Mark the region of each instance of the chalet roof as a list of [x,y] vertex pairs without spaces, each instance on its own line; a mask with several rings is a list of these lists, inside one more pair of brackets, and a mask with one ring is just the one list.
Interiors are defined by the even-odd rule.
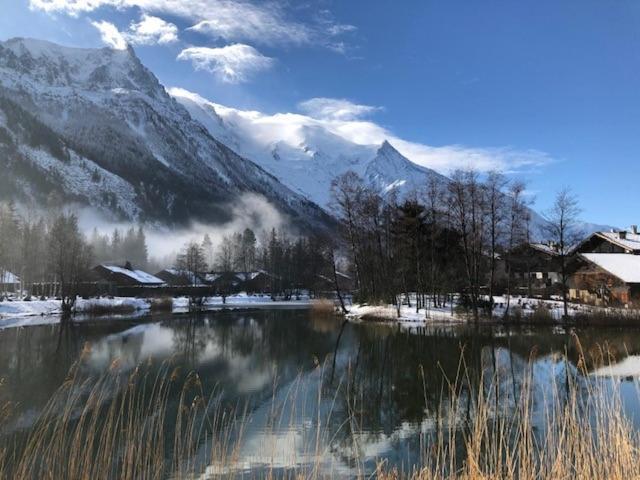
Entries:
[[542,243],[530,243],[530,247],[541,252],[551,256],[557,256],[559,255],[559,251],[555,248],[548,244]]
[[596,235],[604,239],[625,249],[633,251],[640,251],[640,234],[636,234],[632,232],[626,232],[626,238],[622,239],[620,237],[620,232],[596,232]]
[[240,280],[244,281],[248,281],[253,280],[262,274],[269,276],[270,276],[266,271],[262,270],[255,270],[257,271],[247,272],[236,272],[236,275]]
[[162,279],[160,279],[155,276],[141,270],[134,269],[130,270],[126,268],[116,266],[108,265],[99,265],[103,268],[113,273],[116,273],[124,275],[134,280],[139,283],[143,284],[152,285],[157,285],[165,283]]
[[5,271],[0,273],[0,284],[19,284],[20,280],[18,276],[8,271]]
[[214,282],[223,275],[221,274],[223,273],[209,273],[205,274],[204,278],[206,282]]
[[250,272],[213,272],[205,274],[205,280],[208,282],[214,282],[218,279],[224,275],[233,276],[238,281],[248,281],[253,280],[262,274],[267,276],[271,276],[269,273],[263,270],[257,270]]
[[606,232],[603,231],[599,232],[595,232],[590,235],[575,248],[578,249],[592,238],[597,237],[620,247],[630,252],[640,252],[640,235],[629,231],[624,231],[625,238],[620,238],[620,232]]
[[640,283],[640,255],[633,255],[622,253],[586,253],[579,255],[584,259],[608,272],[626,283]]
[[[321,274],[317,274],[317,277],[327,282],[332,283],[334,282],[334,278]],[[339,271],[336,271],[336,276],[343,279],[347,280],[351,280],[351,277],[348,275]]]
[[183,278],[187,280],[192,283],[201,283],[204,275],[195,273],[191,271],[174,268],[166,268],[156,274],[157,277],[167,274],[176,277]]

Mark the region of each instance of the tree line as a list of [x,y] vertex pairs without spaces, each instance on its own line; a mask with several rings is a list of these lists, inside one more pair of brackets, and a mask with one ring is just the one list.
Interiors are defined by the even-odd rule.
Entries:
[[283,230],[274,229],[261,232],[258,237],[249,227],[241,232],[237,232],[223,237],[216,247],[209,235],[205,234],[201,242],[191,241],[184,245],[176,259],[175,268],[181,271],[193,273],[192,282],[198,282],[200,274],[211,271],[218,273],[264,271],[270,279],[269,291],[273,294],[281,294],[288,298],[305,290],[319,291],[331,289],[330,281],[333,263],[333,249],[326,237],[314,235],[293,235]]
[[62,301],[63,312],[70,312],[74,304],[80,283],[86,280],[93,261],[93,251],[80,230],[77,216],[70,213],[59,213],[46,217],[33,214],[20,214],[12,203],[1,203],[0,208],[0,278],[6,278],[8,272],[18,275],[23,285],[29,285],[40,282],[51,284],[50,294],[59,297]]
[[[499,171],[482,175],[474,170],[457,170],[447,182],[433,176],[422,190],[400,200],[391,192],[384,195],[352,171],[335,178],[331,187],[332,203],[341,221],[342,235],[355,281],[355,299],[360,302],[394,304],[399,310],[402,302],[411,305],[413,296],[416,309],[445,306],[454,292],[460,294],[461,303],[468,308],[477,322],[481,314],[493,315],[493,298],[499,291],[510,299],[514,284],[509,258],[515,247],[531,242],[532,230],[531,200],[526,194],[524,182],[509,180]],[[542,226],[547,238],[559,244],[562,269],[562,293],[566,304],[567,279],[565,252],[575,237],[577,216],[579,212],[575,198],[567,189],[559,193]],[[498,259],[503,259],[506,272],[498,275]]]

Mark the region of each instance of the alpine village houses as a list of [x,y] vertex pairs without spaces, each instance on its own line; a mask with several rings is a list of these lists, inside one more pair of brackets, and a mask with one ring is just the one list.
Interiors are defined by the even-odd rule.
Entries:
[[637,226],[632,226],[630,231],[595,232],[575,247],[572,257],[571,266],[571,275],[569,283],[569,298],[573,301],[601,306],[640,306],[640,233]]
[[[570,301],[598,306],[609,306],[636,307],[640,306],[640,232],[637,226],[632,226],[630,230],[595,232],[570,249],[566,254],[568,277],[568,294]],[[560,255],[558,245],[551,243],[529,243],[516,247],[506,257],[515,293],[546,298],[560,294],[562,286]]]

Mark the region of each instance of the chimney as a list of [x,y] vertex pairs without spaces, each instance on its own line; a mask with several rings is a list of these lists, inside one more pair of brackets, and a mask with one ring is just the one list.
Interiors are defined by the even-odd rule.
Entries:
[[638,226],[636,225],[632,225],[631,228],[634,235],[637,235],[638,233]]
[[619,239],[624,240],[627,238],[627,232],[623,230],[618,232]]

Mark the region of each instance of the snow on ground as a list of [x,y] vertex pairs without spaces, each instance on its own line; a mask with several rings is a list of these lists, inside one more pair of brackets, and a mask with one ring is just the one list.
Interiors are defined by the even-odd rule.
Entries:
[[426,311],[421,308],[417,313],[415,306],[409,307],[406,305],[402,305],[400,311],[400,316],[398,316],[397,308],[392,305],[364,305],[354,304],[348,307],[349,313],[347,317],[352,320],[394,321],[401,323],[411,324],[422,323],[443,323],[460,322],[464,320],[455,316],[450,307],[442,308],[430,308]]
[[[11,327],[50,324],[58,323],[61,312],[61,300],[47,299],[46,300],[18,301],[0,301],[0,329]],[[250,308],[289,307],[305,307],[311,305],[312,300],[307,296],[294,297],[290,300],[272,300],[270,296],[264,295],[249,295],[243,293],[229,296],[223,301],[222,297],[211,297],[206,299],[204,303],[204,310]],[[146,299],[131,297],[120,297],[110,298],[78,299],[75,306],[75,312],[86,316],[99,310],[104,312],[103,316],[111,318],[121,312],[142,314],[149,312],[154,299]],[[187,297],[173,298],[173,313],[181,313],[188,311],[189,301]],[[109,308],[114,313],[108,313]]]
[[48,315],[60,313],[60,301],[54,300],[39,300],[37,301],[4,301],[0,302],[0,318],[11,317],[33,316],[38,315]]
[[[455,300],[452,308],[450,304],[443,308],[436,308],[420,309],[417,313],[415,306],[415,295],[410,295],[412,308],[404,304],[401,307],[399,316],[395,305],[377,305],[355,304],[348,307],[349,313],[346,317],[355,321],[366,320],[386,322],[392,321],[411,326],[417,324],[450,323],[455,322],[462,323],[468,321],[467,317],[456,312],[457,300]],[[512,296],[510,300],[509,311],[512,316],[530,317],[543,311],[545,317],[560,322],[564,316],[563,302],[558,298],[547,300],[517,296]],[[606,307],[597,307],[572,303],[568,304],[568,313],[570,317],[582,313],[587,314],[597,312],[615,313],[621,315],[628,314],[629,310]],[[505,315],[507,307],[507,298],[503,296],[494,296],[494,318],[499,319]]]
[[[228,308],[265,307],[302,306],[310,306],[312,301],[308,296],[304,295],[298,298],[294,297],[290,300],[272,300],[269,295],[249,295],[245,293],[241,293],[235,295],[227,296],[225,300],[221,297],[208,297],[204,302],[205,309]],[[173,298],[173,312],[179,312],[188,310],[189,302],[188,297]]]

